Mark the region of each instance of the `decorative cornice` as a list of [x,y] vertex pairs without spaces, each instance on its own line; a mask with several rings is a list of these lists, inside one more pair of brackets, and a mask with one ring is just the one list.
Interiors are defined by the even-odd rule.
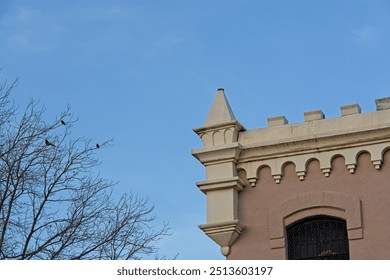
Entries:
[[336,155],[344,156],[347,169],[353,175],[357,166],[357,158],[361,152],[369,152],[375,169],[380,170],[383,160],[383,153],[390,148],[390,110],[384,110],[376,112],[361,114],[358,105],[342,106],[343,117],[326,120],[322,119],[295,124],[254,130],[240,133],[239,142],[242,148],[237,164],[237,168],[245,170],[251,185],[255,186],[258,177],[257,173],[260,167],[269,165],[273,177],[276,183],[280,183],[283,176],[283,166],[288,162],[293,162],[296,167],[296,174],[302,182],[305,178],[307,163],[314,158],[320,161],[320,166],[325,177],[329,177],[332,171],[331,162]]
[[203,143],[205,147],[211,147],[224,145],[234,143],[238,141],[239,132],[246,130],[238,121],[234,120],[234,121],[229,122],[211,126],[194,129],[194,130],[199,136]]
[[281,141],[273,142],[261,142],[250,144],[244,144],[240,141],[242,152],[239,159],[239,163],[270,158],[283,157],[308,153],[315,153],[340,150],[353,147],[360,147],[375,144],[388,143],[390,140],[390,122],[389,127],[379,128],[375,130],[366,131],[362,131],[337,135],[332,135],[307,139],[303,138],[297,139],[287,139],[282,142]]
[[272,157],[243,162],[239,161],[237,165],[237,169],[242,169],[246,171],[247,177],[253,188],[255,186],[258,178],[258,172],[261,167],[267,166],[271,168],[271,173],[276,183],[280,183],[283,176],[283,167],[286,163],[291,162],[295,164],[297,175],[302,182],[305,178],[307,166],[310,161],[314,159],[318,160],[320,163],[320,167],[325,177],[329,177],[332,171],[332,161],[335,156],[340,156],[344,157],[346,166],[350,173],[353,175],[358,164],[357,159],[362,152],[366,152],[370,153],[372,162],[376,170],[380,170],[383,160],[383,155],[390,147],[390,141],[385,141],[374,144],[361,144],[358,146],[354,146],[338,149],[320,150],[316,152],[303,150],[299,153],[277,157]]
[[230,252],[230,247],[239,236],[244,229],[245,229],[245,225],[244,225],[237,220],[232,220],[234,221],[229,221],[210,224],[202,225],[199,226],[200,229],[218,244],[221,246],[221,253],[226,257]]
[[225,162],[237,162],[239,156],[241,151],[241,146],[236,142],[229,144],[213,147],[211,147],[193,150],[192,155],[199,160],[202,164],[206,166],[212,164],[220,163]]
[[199,135],[204,133],[211,132],[215,131],[216,130],[231,128],[233,127],[240,131],[246,131],[245,127],[238,121],[236,120],[232,120],[234,121],[231,121],[223,123],[211,125],[206,127],[204,126],[198,128],[194,128],[193,131]]
[[202,191],[205,193],[208,191],[225,189],[230,188],[232,188],[238,191],[242,191],[245,186],[245,183],[241,178],[237,177],[231,177],[233,178],[229,178],[217,180],[210,180],[202,182],[197,182],[197,185],[200,189]]

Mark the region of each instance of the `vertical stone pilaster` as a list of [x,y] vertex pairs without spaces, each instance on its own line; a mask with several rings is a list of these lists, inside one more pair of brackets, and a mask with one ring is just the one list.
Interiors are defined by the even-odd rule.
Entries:
[[205,123],[201,128],[194,129],[201,139],[204,145],[204,148],[193,150],[192,155],[198,159],[206,168],[206,181],[198,182],[197,185],[207,196],[207,223],[199,226],[208,236],[221,246],[221,253],[226,256],[230,253],[230,247],[239,236],[242,231],[245,227],[239,220],[238,213],[238,194],[244,188],[245,184],[238,176],[237,171],[237,161],[241,151],[241,147],[238,142],[239,132],[246,130],[235,118],[233,113],[222,89],[218,89],[217,94],[212,107]]

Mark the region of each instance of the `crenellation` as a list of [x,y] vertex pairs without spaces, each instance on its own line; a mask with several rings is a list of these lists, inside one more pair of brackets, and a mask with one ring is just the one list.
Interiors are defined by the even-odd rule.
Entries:
[[269,126],[265,128],[260,128],[244,131],[240,131],[238,142],[247,148],[253,147],[262,147],[297,142],[303,143],[303,141],[319,141],[320,139],[331,138],[330,141],[338,141],[338,139],[345,138],[347,142],[351,143],[355,140],[359,142],[356,137],[349,137],[352,135],[365,134],[367,139],[372,138],[381,139],[380,135],[386,136],[390,131],[390,110],[385,110],[363,113],[357,113],[359,106],[354,106],[355,114],[351,114],[335,118],[324,119],[320,121],[307,121],[298,123],[288,124],[284,122],[282,116],[277,119],[273,118],[269,119]]
[[356,114],[360,114],[361,112],[361,108],[359,104],[352,104],[350,105],[341,106],[340,108],[342,117],[343,116],[352,115]]
[[324,113],[320,110],[316,110],[314,111],[305,112],[304,115],[304,121],[307,122],[311,121],[320,120],[324,119],[325,117]]
[[377,111],[390,109],[390,97],[386,98],[378,99],[375,100],[376,104]]
[[288,121],[285,116],[276,116],[278,117],[274,117],[268,118],[268,126],[271,127],[279,126],[288,124]]
[[[338,117],[326,119],[325,113],[321,110],[314,110],[312,111],[304,112],[304,122],[309,122],[317,120],[324,120],[322,119],[330,120],[339,119]],[[351,115],[355,115],[362,114],[361,106],[358,103],[340,106],[341,116],[342,117]],[[280,116],[270,117],[267,119],[268,123],[268,128],[273,127],[279,126],[288,125],[289,123],[288,119],[283,115]],[[373,113],[384,110],[390,109],[390,97],[386,98],[378,99],[375,100],[376,104],[377,110],[376,112],[367,112],[368,114]],[[292,123],[289,125],[298,125],[302,123]],[[362,113],[366,115],[367,113]]]

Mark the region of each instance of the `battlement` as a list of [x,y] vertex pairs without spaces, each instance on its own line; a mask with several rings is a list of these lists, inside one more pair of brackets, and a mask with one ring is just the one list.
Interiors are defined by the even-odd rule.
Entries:
[[[326,119],[324,113],[320,110],[304,112],[304,122],[289,124],[285,116],[280,116],[268,118],[268,127],[244,131],[241,132],[238,141],[242,145],[249,148],[254,145],[259,146],[264,146],[275,145],[279,143],[286,143],[309,140],[312,139],[318,141],[320,138],[333,137],[371,131],[371,132],[388,128],[390,127],[390,98],[376,99],[377,111],[373,112],[361,113],[361,107],[357,104],[346,105],[340,107],[341,115],[340,117]],[[348,140],[353,142],[353,138]]]
[[[359,114],[361,114],[361,108],[359,104],[352,104],[348,105],[340,106],[341,117]],[[310,122],[320,120],[325,120],[325,115],[322,110],[315,110],[313,111],[304,112],[304,122]],[[268,127],[278,126],[285,125],[289,123],[285,116],[277,116],[268,118]],[[378,99],[375,100],[377,111],[380,111],[390,109],[390,97],[386,98]]]

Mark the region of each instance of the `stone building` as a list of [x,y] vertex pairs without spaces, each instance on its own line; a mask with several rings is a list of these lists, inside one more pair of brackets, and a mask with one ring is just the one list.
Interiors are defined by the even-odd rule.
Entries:
[[390,98],[376,100],[377,112],[362,113],[358,104],[341,106],[341,117],[325,119],[321,110],[304,113],[304,122],[289,124],[284,116],[269,118],[267,128],[248,130],[236,119],[222,89],[220,88],[204,125],[194,130],[202,140],[204,147],[191,152],[206,168],[206,180],[196,184],[207,197],[207,223],[198,227],[221,247],[221,252],[229,259],[390,259]]

